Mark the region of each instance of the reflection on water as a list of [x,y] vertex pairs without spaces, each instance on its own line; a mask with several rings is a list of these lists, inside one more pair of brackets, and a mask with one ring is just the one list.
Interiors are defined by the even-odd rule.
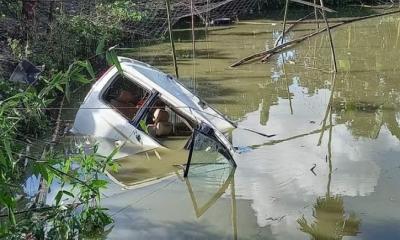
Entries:
[[316,220],[312,223],[308,223],[304,216],[298,219],[297,221],[300,227],[300,230],[310,235],[311,239],[333,239],[331,240],[341,239],[345,236],[357,236],[360,224],[360,220],[353,214],[346,216],[344,211],[343,200],[340,196],[331,196],[327,195],[326,197],[318,197],[313,207],[314,208],[313,215]]
[[[233,61],[274,44],[277,28],[268,24],[241,24],[226,28],[213,28],[206,34],[199,35],[196,45],[196,61],[191,60],[191,42],[178,34],[179,70],[183,83],[193,89],[208,102],[237,122],[240,127],[278,136],[269,139],[245,130],[237,129],[232,133],[233,144],[238,147],[251,147],[251,151],[244,151],[236,162],[238,166],[233,180],[229,184],[216,195],[206,191],[216,186],[224,186],[225,181],[217,181],[218,185],[212,185],[206,176],[188,182],[178,177],[172,177],[150,186],[124,192],[104,200],[104,205],[110,209],[116,219],[116,226],[108,237],[118,239],[136,237],[140,238],[191,239],[232,239],[341,239],[346,236],[356,239],[400,239],[400,195],[398,188],[400,173],[398,158],[400,151],[400,90],[398,57],[400,53],[399,42],[400,17],[393,15],[344,26],[333,31],[337,55],[339,71],[336,75],[331,75],[331,61],[329,43],[325,34],[315,37],[276,57],[268,64],[253,63],[234,69],[227,68]],[[173,74],[168,42],[141,47],[132,55]],[[306,25],[301,27],[305,29],[315,27]],[[302,31],[297,31],[290,37],[294,37]],[[232,216],[237,216],[237,220],[232,222]]]

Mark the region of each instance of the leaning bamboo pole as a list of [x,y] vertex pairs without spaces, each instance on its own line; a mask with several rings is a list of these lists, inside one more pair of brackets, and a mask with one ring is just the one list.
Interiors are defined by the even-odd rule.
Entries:
[[[333,41],[329,25],[328,21],[326,17],[325,10],[322,9],[321,12],[323,18],[326,25],[326,28],[328,33],[329,39],[331,50],[331,51],[333,62],[334,71],[337,72],[337,69],[336,56]],[[324,7],[324,3],[323,0],[319,0],[320,2],[321,7]]]
[[173,61],[175,72],[176,78],[179,78],[178,65],[177,67],[176,53],[174,41],[172,29],[171,17],[170,14],[171,14],[170,7],[170,0],[166,0],[166,5],[167,19],[169,34],[171,47],[173,59]]
[[[270,53],[275,54],[283,50],[285,50],[295,44],[302,42],[307,39],[315,36],[326,31],[327,30],[326,28],[322,28],[322,29],[304,36],[298,38],[291,41],[286,42],[271,49],[266,50],[248,56],[230,65],[230,67],[236,67],[240,65],[258,58],[264,57],[265,55],[270,54]],[[371,18],[400,13],[400,10],[395,10],[397,11],[394,11],[383,13],[366,16],[351,19],[345,20],[343,22],[330,26],[330,30],[340,26],[354,22],[369,19]]]

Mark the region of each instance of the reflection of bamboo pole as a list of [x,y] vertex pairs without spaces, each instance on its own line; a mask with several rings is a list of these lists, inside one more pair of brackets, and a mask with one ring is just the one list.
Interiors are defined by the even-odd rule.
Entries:
[[175,46],[173,36],[171,19],[170,12],[170,0],[166,0],[167,21],[168,23],[169,34],[171,46],[172,51],[173,61],[176,77],[179,78],[178,67],[177,65],[176,54]]
[[284,19],[283,25],[282,36],[281,43],[283,44],[285,36],[285,33],[286,29],[285,31],[286,26],[287,16],[289,1],[290,0],[286,0],[285,4]]
[[293,109],[291,95],[289,88],[289,85],[286,73],[285,67],[285,63],[284,54],[281,54],[283,63],[282,64],[282,68],[285,80],[287,93],[289,102],[290,110],[292,116],[293,114]]
[[[400,34],[400,20],[398,23],[397,30],[397,34],[395,46],[397,49],[399,40]],[[400,8],[400,4],[399,2],[399,6]]]
[[320,146],[321,144],[324,133],[324,131],[326,124],[327,119],[330,112],[332,108],[331,108],[333,100],[333,96],[335,85],[336,74],[334,72],[332,75],[332,79],[331,81],[332,83],[330,96],[327,108],[326,109],[325,115],[323,121],[322,129],[321,131],[320,138],[319,138],[317,146]]
[[[336,72],[337,72],[337,68],[335,52],[332,38],[330,29],[329,24],[326,17],[325,12],[325,10],[321,10],[322,16],[326,25],[327,30],[329,38],[331,48],[334,70]],[[325,7],[324,6],[323,0],[320,0],[321,7]]]
[[315,134],[319,133],[322,131],[326,130],[326,129],[331,126],[327,126],[323,129],[319,129],[306,133],[302,133],[304,134],[297,135],[283,139],[269,141],[261,144],[247,146],[254,149],[257,148],[265,146],[275,145],[280,143],[290,141],[296,139],[297,139]]
[[230,186],[231,188],[231,193],[232,205],[231,203],[232,211],[232,222],[233,234],[233,238],[234,240],[238,239],[237,234],[237,208],[236,201],[235,188],[235,184],[234,177],[233,175]]
[[332,132],[333,128],[332,117],[332,104],[330,107],[330,126],[329,130],[328,147],[328,157],[329,171],[327,189],[327,196],[329,197],[330,195],[331,176],[332,174]]
[[316,56],[317,44],[317,40],[314,40],[314,48],[313,55],[314,59],[313,60],[313,64],[314,68],[317,68],[316,60],[317,60]]
[[350,49],[351,41],[351,26],[349,26],[348,29],[348,37],[347,48]]

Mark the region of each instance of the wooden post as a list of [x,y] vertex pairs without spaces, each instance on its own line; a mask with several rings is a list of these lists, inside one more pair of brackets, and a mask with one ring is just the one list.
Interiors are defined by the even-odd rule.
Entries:
[[170,11],[170,0],[166,0],[167,21],[168,23],[169,34],[171,46],[172,51],[173,61],[176,77],[177,78],[179,78],[178,68],[177,64],[176,55],[175,46],[173,36],[171,20]]
[[284,19],[283,27],[282,36],[281,42],[283,45],[284,41],[286,28],[287,14],[288,10],[289,0],[286,0],[285,4]]
[[194,21],[194,5],[193,0],[191,0],[191,8],[190,6],[191,14],[191,24],[192,42],[192,55],[193,73],[193,91],[196,92],[196,79],[195,56],[195,38]]
[[207,0],[206,5],[205,21],[206,22],[205,25],[205,31],[206,33],[208,32],[209,20],[210,22],[209,17],[209,0]]
[[[314,12],[316,24],[317,25],[317,29],[319,29],[318,15],[317,8],[314,6]],[[314,0],[314,4],[315,6],[316,4],[316,0]]]
[[[334,71],[337,72],[337,68],[336,57],[333,42],[330,29],[329,24],[326,17],[325,12],[326,11],[322,9],[321,11],[324,21],[325,22],[328,34],[331,48],[332,56],[333,61]],[[320,0],[321,7],[325,7],[324,6],[323,0]]]
[[282,56],[282,68],[285,79],[286,87],[289,103],[290,111],[290,112],[292,116],[294,112],[293,111],[293,107],[292,103],[291,94],[289,88],[289,84],[286,73],[285,66],[285,61],[284,57],[285,59],[284,53],[280,56]]
[[191,27],[192,39],[192,43],[193,57],[195,57],[195,39],[194,22],[194,5],[193,0],[191,0]]

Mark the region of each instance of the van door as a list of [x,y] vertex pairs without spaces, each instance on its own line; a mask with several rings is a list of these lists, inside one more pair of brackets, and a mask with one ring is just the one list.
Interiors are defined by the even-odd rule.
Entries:
[[190,145],[189,155],[184,174],[184,177],[201,174],[205,172],[214,171],[225,168],[230,168],[228,169],[236,168],[236,164],[230,152],[224,144],[216,137],[215,130],[207,124],[201,123],[199,127],[196,129],[194,131]]

